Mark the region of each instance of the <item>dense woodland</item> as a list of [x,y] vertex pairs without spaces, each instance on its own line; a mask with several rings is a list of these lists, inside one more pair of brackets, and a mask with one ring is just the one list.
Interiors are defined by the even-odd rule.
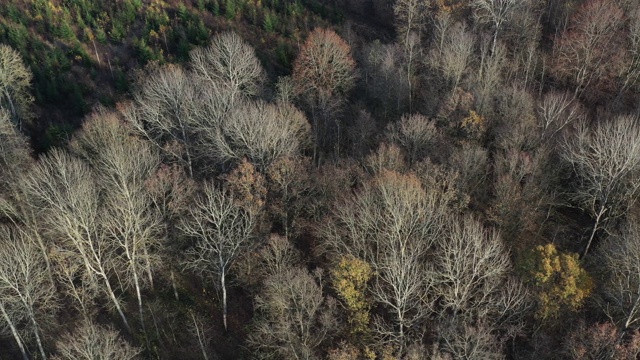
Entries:
[[640,348],[640,2],[630,0],[4,0],[0,6],[0,359],[285,359],[372,360],[461,359],[638,359]]

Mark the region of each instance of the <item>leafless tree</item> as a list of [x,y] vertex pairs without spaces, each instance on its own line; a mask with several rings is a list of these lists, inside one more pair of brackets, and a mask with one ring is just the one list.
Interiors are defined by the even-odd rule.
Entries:
[[190,53],[190,66],[195,76],[211,84],[224,84],[226,91],[231,92],[231,102],[240,97],[250,97],[258,95],[261,90],[262,83],[265,79],[266,75],[257,57],[253,48],[234,32],[226,32],[215,35],[209,46],[205,48],[197,48]]
[[87,286],[105,293],[119,314],[127,330],[129,326],[119,300],[115,293],[110,276],[114,272],[115,244],[104,233],[99,220],[102,215],[98,187],[95,183],[95,176],[87,164],[63,151],[55,148],[46,156],[41,157],[39,162],[23,179],[26,192],[36,199],[43,210],[41,222],[49,224],[46,228],[48,236],[58,240],[57,246],[74,254],[74,260],[83,264],[82,281]]
[[104,211],[100,219],[100,224],[106,236],[117,245],[117,251],[121,256],[123,267],[117,267],[124,275],[120,277],[126,287],[132,286],[135,291],[142,325],[144,331],[144,322],[142,296],[143,278],[147,278],[147,285],[153,286],[153,269],[157,266],[159,245],[163,235],[163,225],[161,215],[153,206],[153,200],[146,188],[146,184],[155,173],[160,165],[160,156],[148,141],[129,136],[134,130],[119,117],[117,113],[104,113],[94,115],[86,121],[81,132],[72,142],[71,148],[92,166],[97,176],[98,182],[104,194],[103,203]]
[[435,43],[435,46],[429,55],[429,63],[437,69],[439,69],[452,85],[452,88],[456,88],[460,83],[464,75],[468,72],[472,57],[475,45],[475,37],[469,32],[468,32],[464,23],[458,23],[445,26],[443,23],[438,30],[445,32],[438,37],[440,41]]
[[406,107],[410,91],[408,82],[404,72],[404,54],[403,49],[400,45],[394,44],[382,44],[377,40],[365,47],[362,62],[363,79],[366,85],[366,90],[371,97],[381,102],[381,104],[386,112],[400,112]]
[[636,5],[635,9],[629,10],[628,31],[626,51],[627,55],[623,66],[620,73],[621,81],[619,91],[620,96],[625,92],[636,87],[640,78],[640,8]]
[[[455,22],[450,12],[446,11],[438,11],[433,21],[433,47],[438,51],[444,48],[444,45],[451,28]],[[439,57],[441,54],[438,53],[433,55]]]
[[262,264],[261,265],[261,270],[269,276],[285,272],[290,268],[300,265],[301,259],[301,255],[298,251],[287,238],[275,234],[271,234],[268,239],[266,244],[260,249],[259,253]]
[[289,267],[280,272],[275,273],[264,282],[263,289],[256,300],[257,319],[248,341],[258,354],[266,357],[275,356],[290,359],[308,360],[320,358],[318,352],[321,344],[330,337],[337,326],[335,317],[336,303],[332,298],[323,296],[323,289],[314,278],[306,269],[298,267]]
[[406,161],[406,156],[403,150],[397,144],[388,144],[382,141],[377,149],[366,157],[364,163],[365,168],[370,174],[375,175],[383,173],[385,171],[394,171],[400,173],[404,173],[408,168]]
[[438,296],[443,307],[452,311],[454,317],[463,316],[471,311],[479,311],[492,305],[496,296],[500,293],[503,282],[510,268],[510,262],[501,240],[497,233],[483,229],[483,225],[473,218],[466,218],[450,221],[447,234],[440,238],[433,268]]
[[292,235],[296,235],[301,230],[298,217],[302,214],[306,206],[306,200],[311,188],[311,180],[308,172],[311,165],[310,159],[306,158],[283,157],[274,162],[268,167],[266,172],[267,186],[269,192],[268,196],[267,205],[269,211],[275,219],[279,219],[284,229],[284,234],[287,239]]
[[438,300],[436,310],[443,322],[439,335],[444,349],[456,358],[480,359],[503,358],[499,337],[512,338],[520,333],[524,319],[531,304],[527,290],[519,280],[509,278],[511,266],[508,254],[498,234],[490,230],[485,230],[480,222],[470,217],[459,218],[451,217],[445,237],[441,237],[436,245],[433,264],[430,270],[434,279],[433,294]]
[[12,121],[17,124],[19,130],[22,126],[22,122],[31,118],[31,106],[33,99],[29,91],[31,85],[32,75],[30,71],[24,63],[19,53],[6,44],[0,44],[0,107],[4,108],[8,110]]
[[243,157],[247,158],[260,169],[265,169],[278,158],[287,156],[292,157],[297,155],[302,150],[308,147],[310,143],[310,129],[304,114],[291,105],[284,103],[275,105],[259,101],[244,103],[232,110],[228,117],[222,120],[219,128],[210,129],[204,136],[205,140],[213,145],[214,150],[221,161],[240,161]]
[[316,143],[316,156],[318,145],[322,148],[329,146],[327,131],[332,130],[339,136],[339,128],[329,129],[330,122],[334,122],[335,127],[339,126],[335,118],[341,107],[344,98],[354,86],[356,77],[355,62],[351,54],[351,47],[332,30],[316,28],[308,37],[294,63],[292,77],[297,93],[301,95],[312,113],[313,130]]
[[499,339],[492,330],[493,329],[483,324],[473,326],[466,324],[457,324],[454,322],[444,324],[439,327],[442,339],[443,339],[441,349],[452,355],[453,359],[461,359],[478,360],[482,359],[493,360],[498,360],[506,358],[503,351],[503,345]]
[[83,263],[77,259],[77,254],[72,250],[68,250],[58,246],[52,246],[51,254],[50,256],[53,275],[58,286],[58,292],[60,296],[71,300],[71,304],[80,314],[85,321],[90,320],[97,310],[94,305],[98,290],[88,281],[77,281],[87,274]]
[[418,61],[423,55],[423,50],[419,36],[414,33],[411,33],[408,38],[407,43],[404,44],[404,51],[403,66],[409,93],[408,99],[409,105],[409,111],[413,111],[413,104],[414,90],[419,79],[417,78],[419,61]]
[[543,142],[555,138],[557,134],[574,122],[586,116],[580,104],[573,98],[571,94],[567,93],[550,92],[545,95],[538,104],[538,120],[541,133],[541,139]]
[[616,323],[620,325],[625,329],[640,329],[640,228],[635,222],[630,221],[620,234],[609,237],[598,252],[598,257],[602,262],[606,276],[606,280],[602,282],[602,305],[607,315]]
[[441,235],[443,224],[443,208],[441,195],[437,189],[425,190],[415,175],[403,175],[383,169],[378,175],[364,185],[356,195],[346,198],[336,206],[332,220],[320,231],[327,242],[326,246],[335,254],[349,254],[370,264],[376,275],[372,281],[371,295],[388,311],[391,320],[378,319],[376,329],[379,335],[393,342],[402,353],[402,347],[408,343],[412,335],[407,332],[420,331],[420,322],[428,313],[429,305],[425,296],[430,282],[424,267],[424,257],[431,244]]
[[491,53],[495,52],[498,41],[498,37],[511,20],[516,11],[517,11],[528,2],[527,1],[511,0],[475,0],[471,3],[474,10],[473,16],[476,22],[480,24],[489,24],[492,29],[492,38]]
[[410,35],[413,33],[420,36],[428,18],[428,14],[429,0],[396,0],[393,8],[396,21],[396,29],[400,39],[401,43],[406,45],[409,41]]
[[458,148],[453,151],[448,161],[450,168],[459,174],[458,181],[458,188],[465,192],[470,196],[480,199],[485,196],[488,182],[488,153],[486,149],[473,143],[465,142]]
[[275,98],[277,102],[289,103],[293,103],[296,93],[295,85],[291,76],[282,76],[278,78],[276,83],[275,88],[276,93]]
[[335,95],[346,94],[353,88],[355,80],[355,63],[351,55],[351,49],[347,43],[331,30],[317,28],[310,34],[294,64],[293,79],[299,93],[305,94],[314,98],[325,99]]
[[38,247],[19,229],[2,228],[0,230],[0,292],[0,311],[4,321],[8,326],[21,351],[24,358],[29,359],[22,339],[34,337],[40,354],[43,359],[47,358],[43,343],[43,325],[52,321],[56,314],[57,308],[57,300],[54,285],[48,276],[46,264]]
[[108,327],[100,326],[90,322],[85,322],[74,332],[63,335],[56,345],[58,354],[52,359],[59,360],[104,360],[111,359],[128,360],[137,359],[141,351],[127,343],[116,331]]
[[560,76],[567,78],[575,85],[574,95],[579,96],[596,81],[601,81],[610,69],[619,65],[620,61],[615,60],[618,53],[616,45],[616,35],[624,20],[624,13],[615,2],[599,0],[591,0],[585,2],[571,18],[569,29],[554,41],[555,69]]
[[[517,241],[525,232],[534,233],[540,231],[551,206],[557,203],[554,185],[557,178],[558,166],[548,165],[549,153],[547,148],[540,148],[533,151],[519,148],[517,140],[515,144],[508,147],[503,151],[497,152],[494,159],[494,173],[493,190],[494,198],[491,205],[490,217],[499,227],[505,241]],[[522,137],[526,138],[534,129],[524,132]]]
[[207,326],[203,323],[201,318],[194,313],[195,312],[190,311],[190,315],[192,322],[192,326],[190,327],[190,331],[194,337],[198,340],[198,344],[202,353],[202,358],[205,360],[209,360],[208,349],[210,340],[207,335]]
[[39,220],[39,209],[35,208],[24,188],[21,178],[35,162],[31,159],[28,141],[25,136],[19,133],[15,124],[11,122],[9,113],[0,107],[0,214],[9,222],[24,229],[36,241],[42,252],[51,278],[50,263],[46,241],[40,236],[41,224]]
[[169,156],[171,160],[181,162],[192,177],[195,158],[194,147],[196,142],[195,127],[196,89],[193,79],[178,66],[172,65],[163,67],[153,67],[147,71],[139,81],[138,89],[134,95],[135,106],[122,106],[121,110],[126,118],[136,129],[141,134],[155,144]]
[[429,153],[430,148],[434,146],[440,134],[439,134],[434,121],[421,114],[402,115],[400,121],[390,124],[387,128],[387,133],[390,141],[398,144],[404,148],[407,154],[409,166],[416,162]]
[[608,359],[631,360],[637,359],[640,354],[640,334],[636,331],[626,336],[617,329],[616,325],[610,322],[594,324],[589,326],[581,321],[578,326],[566,336],[563,352],[572,360],[601,360]]
[[484,114],[492,112],[492,97],[500,88],[504,76],[503,72],[507,61],[506,54],[506,48],[500,42],[491,52],[485,38],[481,46],[480,66],[478,68],[478,72],[475,78],[475,89],[477,93],[477,97],[478,109]]
[[29,145],[26,137],[19,132],[14,123],[11,122],[10,112],[0,107],[0,164],[1,174],[0,182],[3,183],[9,181],[28,166],[31,162]]
[[396,0],[393,7],[399,43],[402,47],[404,55],[404,71],[408,88],[408,93],[409,111],[413,111],[413,97],[416,84],[417,63],[422,54],[421,36],[427,21],[429,2],[428,0]]
[[629,208],[636,200],[640,186],[640,179],[638,175],[640,170],[640,144],[637,140],[640,135],[640,128],[637,124],[637,118],[630,116],[625,115],[615,117],[608,121],[603,119],[592,128],[584,121],[578,123],[576,131],[566,137],[563,148],[563,155],[566,160],[573,165],[579,182],[573,197],[577,205],[594,217],[594,225],[582,256],[587,254],[597,231],[601,229],[607,230],[606,222],[617,217],[624,216]]
[[211,276],[216,277],[222,292],[223,310],[223,320],[225,331],[227,327],[227,278],[230,267],[237,257],[252,244],[252,233],[255,221],[254,215],[237,205],[229,194],[219,190],[213,184],[206,184],[203,189],[203,193],[189,209],[189,215],[181,220],[180,227],[186,236],[194,239],[196,245],[189,252],[189,259],[185,267],[192,269],[205,276]]

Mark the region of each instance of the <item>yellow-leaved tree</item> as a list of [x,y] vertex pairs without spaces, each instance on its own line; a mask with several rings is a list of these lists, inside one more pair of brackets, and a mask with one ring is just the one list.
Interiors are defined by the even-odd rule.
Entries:
[[557,318],[562,311],[577,311],[593,291],[594,285],[591,277],[581,265],[578,254],[559,251],[554,244],[539,245],[524,253],[519,265],[524,281],[532,286],[538,302],[537,316],[542,319]]
[[355,337],[367,336],[370,319],[370,315],[369,311],[371,305],[366,293],[367,284],[372,276],[372,267],[366,262],[353,256],[344,256],[332,271],[333,281],[334,287],[340,298],[343,300],[348,312],[349,332]]

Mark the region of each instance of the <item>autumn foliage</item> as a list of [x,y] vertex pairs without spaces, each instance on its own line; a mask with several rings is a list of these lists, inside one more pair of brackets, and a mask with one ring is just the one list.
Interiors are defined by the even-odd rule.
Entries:
[[578,255],[559,251],[554,244],[540,245],[525,255],[520,264],[520,269],[525,277],[526,281],[537,289],[538,308],[537,313],[541,319],[558,318],[564,310],[575,311],[581,308],[586,300],[592,292],[594,287],[593,280],[580,263]]
[[633,360],[640,356],[640,1],[634,0],[120,0],[113,2],[81,0],[5,0],[0,8],[0,357],[29,359],[410,360]]

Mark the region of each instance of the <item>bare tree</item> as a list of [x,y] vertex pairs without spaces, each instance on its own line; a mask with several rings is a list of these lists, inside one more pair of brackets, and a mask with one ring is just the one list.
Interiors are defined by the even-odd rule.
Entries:
[[481,54],[480,65],[478,68],[478,72],[475,78],[475,87],[477,94],[477,99],[478,109],[484,114],[490,113],[493,110],[492,105],[492,96],[499,91],[504,76],[503,72],[506,64],[507,58],[506,59],[507,51],[503,44],[499,44],[491,51],[485,38],[481,45]]
[[458,218],[452,217],[448,225],[448,232],[437,242],[430,276],[434,277],[433,296],[438,299],[437,313],[443,324],[439,333],[444,349],[456,358],[483,359],[503,358],[499,337],[512,338],[519,334],[523,325],[523,321],[531,304],[527,290],[519,280],[509,278],[511,266],[508,254],[498,234],[490,230],[485,230],[480,222],[470,217]]
[[619,96],[625,92],[636,87],[640,78],[640,7],[636,6],[636,8],[629,11],[628,33],[626,51],[626,56],[624,64],[620,71],[621,81],[619,92]]
[[105,209],[100,219],[104,232],[117,246],[117,252],[121,255],[123,266],[117,268],[122,272],[125,286],[134,288],[136,294],[142,327],[145,333],[142,298],[143,278],[147,278],[147,285],[153,286],[153,270],[158,264],[158,248],[163,235],[164,226],[160,214],[153,206],[153,200],[146,188],[146,183],[154,175],[160,164],[160,159],[157,151],[149,142],[130,136],[133,129],[119,118],[117,113],[104,113],[95,115],[86,121],[81,132],[72,142],[71,148],[81,156],[94,168],[98,181],[104,192],[103,205]]
[[575,87],[574,96],[579,96],[596,81],[602,81],[610,69],[620,65],[620,61],[615,61],[618,50],[616,46],[615,37],[624,20],[624,12],[614,2],[601,0],[589,0],[583,4],[571,19],[569,29],[554,41],[554,67],[557,74],[570,80]]
[[354,59],[352,58],[350,46],[332,30],[316,28],[308,37],[294,63],[292,77],[298,94],[302,95],[312,114],[313,129],[316,146],[324,147],[328,146],[327,131],[334,130],[339,136],[339,129],[329,129],[329,122],[333,120],[335,127],[339,125],[335,120],[335,116],[340,110],[343,97],[347,95],[354,86],[356,77]]
[[0,312],[18,345],[25,359],[29,359],[22,339],[34,337],[40,354],[43,359],[47,358],[42,339],[43,325],[52,321],[56,314],[57,308],[57,300],[54,285],[48,276],[46,265],[39,248],[20,229],[0,228],[0,291]]
[[37,204],[43,209],[41,221],[47,223],[47,235],[59,240],[58,247],[74,254],[74,260],[83,263],[82,282],[93,289],[98,289],[106,294],[119,314],[125,326],[129,331],[129,326],[119,300],[115,293],[110,277],[114,273],[115,244],[104,233],[99,220],[102,215],[102,210],[99,203],[99,190],[95,183],[95,177],[88,165],[62,150],[54,149],[48,155],[41,158],[39,162],[23,179],[26,192],[40,203]]
[[403,147],[407,154],[409,166],[418,161],[423,157],[428,154],[440,135],[435,125],[434,121],[420,114],[407,115],[402,116],[400,121],[390,124],[387,128],[387,135],[391,141],[396,143]]
[[637,124],[637,118],[630,116],[618,116],[608,121],[602,120],[591,129],[584,121],[578,123],[576,131],[565,139],[563,155],[566,160],[573,165],[579,182],[573,197],[577,205],[594,217],[594,224],[584,251],[583,256],[587,254],[597,231],[601,229],[607,230],[606,222],[624,215],[637,198],[640,187],[640,179],[638,175],[640,170],[640,144],[637,140],[640,135],[640,128]]
[[623,333],[619,332],[615,325],[611,323],[600,323],[589,326],[582,322],[580,322],[576,329],[569,333],[564,343],[564,353],[572,360],[601,360],[608,359],[631,360],[637,359],[640,354],[640,334],[636,331],[625,337]]
[[320,358],[318,352],[321,344],[330,337],[337,326],[335,317],[336,303],[332,298],[323,296],[323,288],[306,269],[298,267],[290,267],[275,273],[264,282],[263,289],[256,300],[257,319],[249,336],[249,344],[256,349],[257,353],[266,357],[273,356],[290,359],[308,360]]
[[414,77],[416,72],[416,63],[421,54],[422,47],[421,44],[421,36],[428,18],[428,8],[430,4],[430,0],[396,0],[393,7],[399,43],[402,45],[404,56],[405,77],[409,88],[409,111],[413,110],[412,104],[413,92],[415,85]]
[[201,318],[196,316],[194,312],[190,311],[189,314],[191,318],[192,322],[190,329],[191,335],[198,340],[198,344],[202,353],[202,358],[205,360],[209,360],[208,350],[210,339],[207,335],[207,330],[209,330],[205,324],[203,323]]
[[504,281],[510,268],[510,262],[499,235],[494,232],[484,230],[481,223],[472,218],[467,217],[462,219],[452,220],[446,236],[441,237],[438,243],[433,269],[438,297],[442,306],[452,312],[454,317],[466,315],[470,312],[481,311],[492,306],[501,290]]
[[478,360],[482,359],[491,360],[498,360],[506,358],[503,350],[503,344],[493,331],[491,327],[484,324],[474,326],[452,322],[443,324],[439,326],[439,331],[443,340],[441,349],[452,355],[454,359],[461,359]]
[[476,22],[480,24],[489,24],[492,29],[492,38],[491,53],[494,53],[498,42],[499,35],[509,23],[514,15],[521,7],[528,2],[524,0],[475,0],[471,3],[474,10],[473,16]]
[[602,305],[605,312],[614,322],[620,325],[625,329],[640,329],[640,228],[635,222],[630,221],[620,234],[608,238],[598,252],[598,259],[602,260],[606,280],[602,282],[601,289]]
[[479,201],[486,197],[489,171],[488,164],[488,153],[486,149],[473,143],[465,142],[461,146],[453,151],[448,161],[450,168],[459,174],[457,186],[460,190],[479,200]]
[[122,106],[121,110],[128,121],[145,137],[154,143],[168,155],[171,160],[180,162],[188,171],[189,175],[193,176],[194,172],[193,168],[196,155],[194,149],[196,142],[195,127],[196,89],[193,79],[178,66],[172,65],[163,67],[151,67],[139,81],[139,88],[134,95],[135,106]]
[[383,169],[380,174],[368,181],[356,195],[346,198],[335,207],[332,219],[320,232],[327,242],[326,246],[335,254],[349,254],[370,264],[376,275],[372,281],[371,295],[385,308],[391,319],[378,318],[376,330],[378,334],[394,344],[400,353],[412,337],[414,332],[420,332],[420,322],[428,313],[429,305],[425,296],[430,282],[424,267],[424,257],[430,246],[442,232],[443,201],[438,189],[424,189],[415,175],[403,175]]
[[435,43],[435,46],[429,55],[429,63],[436,68],[440,70],[447,79],[452,84],[452,88],[456,88],[460,83],[463,77],[467,72],[473,57],[472,57],[475,45],[475,38],[472,33],[468,32],[464,23],[457,23],[453,25],[442,25],[439,31],[445,32],[439,36],[440,41]]
[[[28,166],[31,162],[29,145],[26,137],[19,132],[14,123],[11,122],[10,112],[0,107],[0,183],[9,182],[14,177]],[[2,186],[3,190],[8,184]]]
[[430,0],[396,0],[393,7],[396,21],[396,30],[402,44],[406,46],[409,42],[410,35],[413,33],[420,36],[428,18],[428,8],[430,4]]
[[186,236],[194,239],[195,245],[189,252],[189,260],[185,267],[192,269],[205,276],[214,276],[218,281],[222,292],[223,310],[223,323],[226,331],[227,327],[227,278],[230,267],[237,257],[252,244],[252,233],[255,221],[254,215],[237,205],[232,197],[228,194],[219,190],[212,184],[206,184],[203,189],[203,193],[189,209],[189,215],[181,220],[180,227]]
[[301,265],[301,255],[299,252],[287,238],[275,234],[271,234],[268,239],[265,245],[260,249],[259,253],[261,261],[260,269],[268,276],[285,273],[290,268]]
[[274,161],[281,157],[294,157],[302,150],[308,147],[310,143],[310,129],[304,114],[291,105],[284,103],[273,105],[260,101],[243,104],[232,110],[228,117],[222,120],[219,128],[213,128],[204,135],[205,140],[213,145],[218,158],[222,161],[240,161],[243,157],[247,158],[260,169],[264,170]]
[[306,206],[306,200],[311,189],[311,179],[308,173],[312,162],[307,158],[303,158],[283,157],[272,163],[266,170],[268,194],[267,207],[274,220],[279,220],[284,228],[284,234],[287,239],[292,235],[297,235],[301,229],[299,217],[303,212]]
[[538,120],[541,133],[541,138],[542,142],[555,138],[557,134],[574,122],[584,117],[584,111],[579,103],[568,93],[551,92],[544,95],[538,105]]
[[29,92],[29,89],[31,85],[32,75],[30,71],[24,63],[19,53],[6,44],[0,44],[0,107],[4,108],[8,110],[12,120],[20,130],[23,121],[31,119],[31,105],[33,102],[33,98]]
[[365,46],[362,62],[363,79],[366,85],[365,89],[372,98],[380,102],[386,113],[393,112],[399,113],[406,107],[410,92],[408,79],[406,77],[404,71],[404,54],[403,49],[400,45],[394,44],[383,44],[378,41]]
[[85,322],[74,332],[63,335],[56,345],[58,354],[52,359],[59,360],[105,360],[109,359],[130,360],[138,358],[141,351],[127,343],[116,331],[108,327],[103,327],[89,322]]
[[25,191],[21,178],[35,162],[31,157],[27,138],[18,132],[15,124],[11,122],[9,113],[0,107],[0,213],[9,222],[24,229],[37,242],[45,260],[50,278],[52,279],[48,245],[41,235],[41,224],[39,220],[39,209],[33,206],[33,201]]
[[265,79],[266,75],[257,57],[253,48],[234,32],[226,32],[215,35],[209,46],[205,48],[197,48],[190,53],[190,66],[195,76],[211,84],[224,84],[226,91],[231,92],[231,102],[240,97],[250,97],[258,95],[261,90],[262,83]]
[[294,64],[293,79],[298,92],[319,100],[342,94],[347,94],[355,84],[355,63],[352,57],[349,45],[332,30],[317,28],[310,34]]

